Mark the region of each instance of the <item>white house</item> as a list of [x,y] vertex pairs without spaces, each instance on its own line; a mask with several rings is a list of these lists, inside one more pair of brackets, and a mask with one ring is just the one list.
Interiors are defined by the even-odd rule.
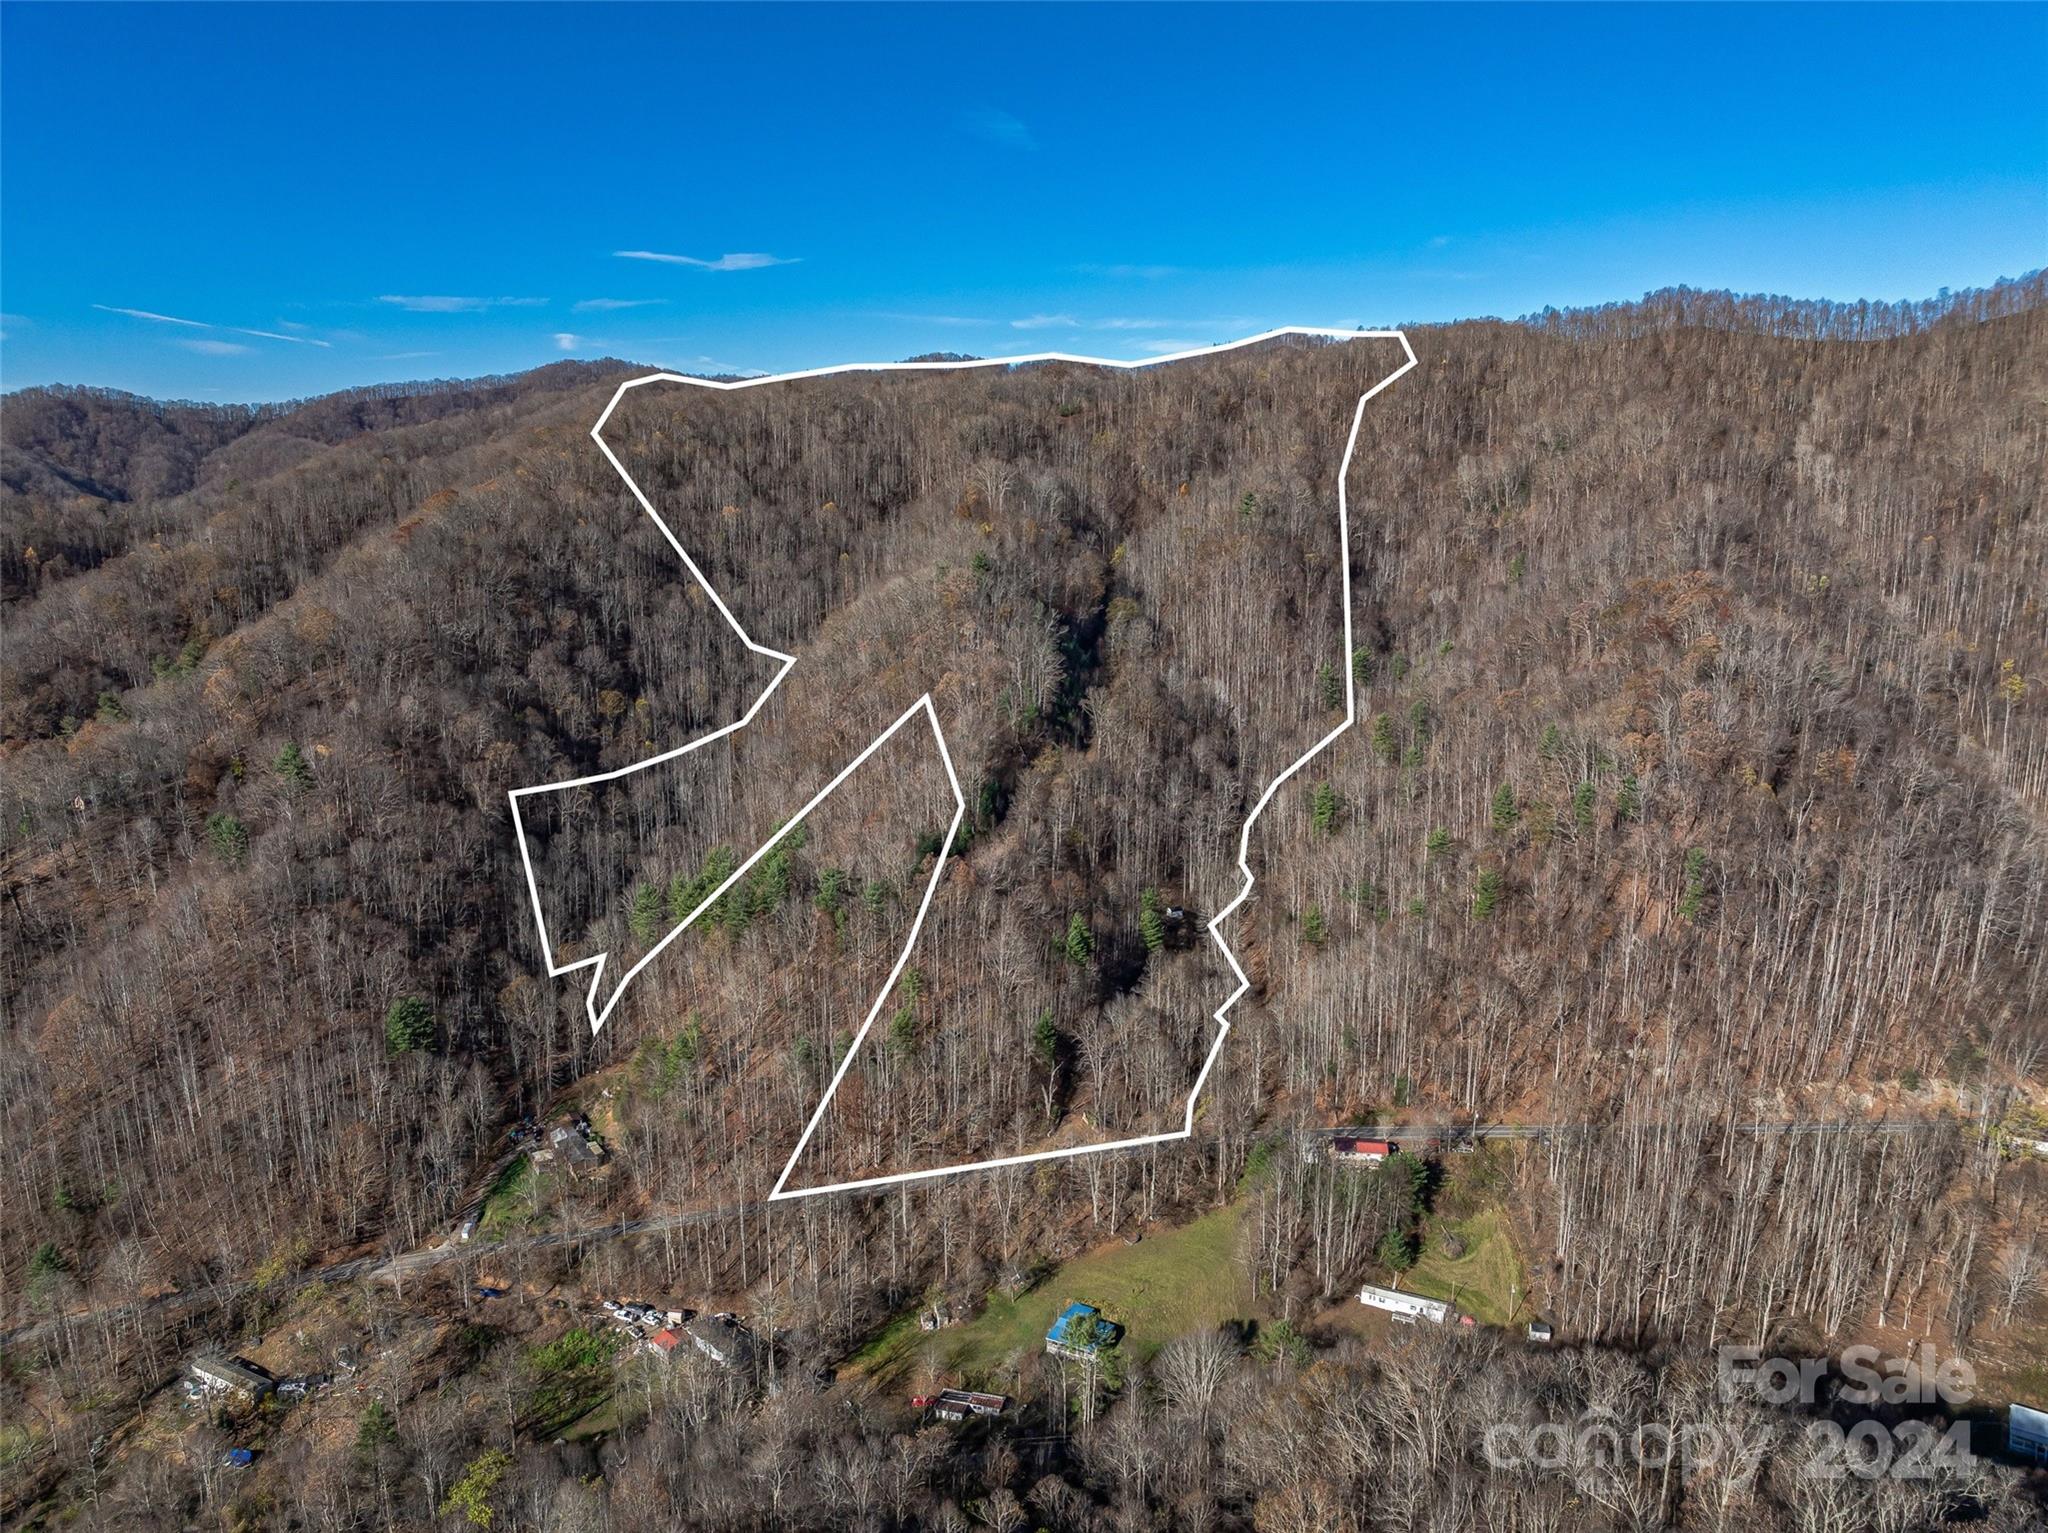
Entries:
[[1366,1285],[1361,1291],[1359,1301],[1363,1304],[1388,1312],[1395,1320],[1411,1324],[1422,1318],[1438,1324],[1445,1324],[1452,1311],[1447,1303],[1413,1294]]

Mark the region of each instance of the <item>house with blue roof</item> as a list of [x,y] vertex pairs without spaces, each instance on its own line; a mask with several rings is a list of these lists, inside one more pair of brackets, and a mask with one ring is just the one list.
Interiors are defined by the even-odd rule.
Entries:
[[1095,1306],[1073,1300],[1061,1313],[1047,1332],[1045,1346],[1047,1353],[1079,1361],[1091,1361],[1105,1349],[1115,1346],[1122,1336],[1123,1328],[1102,1318]]

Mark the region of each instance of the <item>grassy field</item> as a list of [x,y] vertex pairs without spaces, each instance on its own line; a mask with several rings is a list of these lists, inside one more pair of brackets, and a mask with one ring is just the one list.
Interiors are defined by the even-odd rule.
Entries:
[[487,1238],[502,1238],[525,1228],[531,1221],[531,1183],[537,1173],[528,1156],[521,1154],[508,1164],[485,1195],[479,1219],[479,1232]]
[[974,1385],[1001,1385],[1013,1378],[1019,1361],[1041,1351],[1046,1332],[1070,1299],[1093,1303],[1110,1319],[1127,1327],[1125,1350],[1143,1360],[1170,1339],[1253,1313],[1253,1300],[1234,1256],[1241,1206],[1233,1204],[1181,1228],[1150,1235],[1137,1245],[1111,1244],[1064,1265],[1019,1299],[992,1292],[985,1310],[970,1323],[931,1333],[919,1331],[914,1313],[897,1318],[848,1367],[887,1386],[936,1380]]
[[[1485,1207],[1460,1218],[1435,1218],[1429,1222],[1422,1251],[1415,1266],[1403,1277],[1401,1287],[1430,1297],[1444,1300],[1483,1323],[1513,1326],[1531,1317],[1523,1265],[1499,1207]],[[1453,1259],[1444,1249],[1444,1235],[1454,1232],[1464,1244],[1464,1254]]]

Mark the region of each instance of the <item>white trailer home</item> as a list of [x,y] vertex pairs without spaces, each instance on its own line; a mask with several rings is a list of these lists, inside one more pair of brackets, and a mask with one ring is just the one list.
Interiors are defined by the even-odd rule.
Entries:
[[1386,1311],[1396,1320],[1412,1324],[1421,1318],[1437,1324],[1445,1324],[1452,1311],[1447,1303],[1417,1295],[1367,1285],[1360,1292],[1360,1303]]

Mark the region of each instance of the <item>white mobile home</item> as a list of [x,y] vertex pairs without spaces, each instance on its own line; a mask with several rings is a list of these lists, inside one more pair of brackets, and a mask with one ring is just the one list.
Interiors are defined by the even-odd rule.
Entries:
[[1360,1292],[1360,1303],[1386,1311],[1396,1320],[1411,1324],[1422,1318],[1438,1324],[1444,1324],[1452,1313],[1447,1303],[1417,1295],[1367,1285]]

